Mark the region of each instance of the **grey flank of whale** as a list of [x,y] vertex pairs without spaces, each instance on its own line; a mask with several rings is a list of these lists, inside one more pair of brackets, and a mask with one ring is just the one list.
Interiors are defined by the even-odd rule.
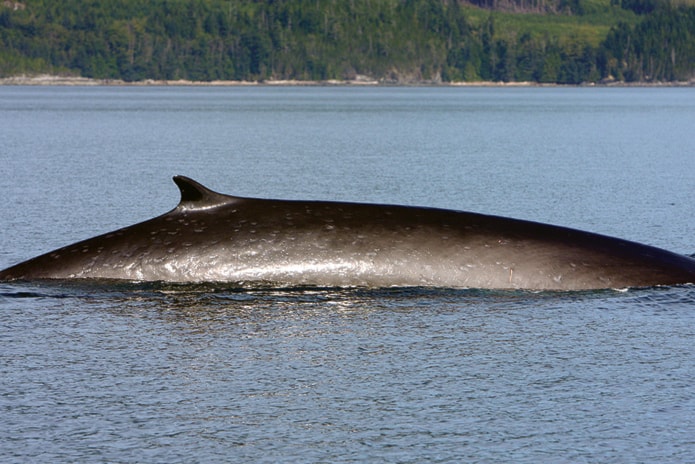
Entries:
[[695,282],[695,259],[650,246],[610,237],[552,225],[474,213],[431,208],[318,201],[291,201],[243,198],[219,194],[186,177],[176,176],[174,180],[181,192],[181,202],[165,215],[61,248],[0,271],[0,280],[75,279],[111,279],[181,283],[220,282],[243,286],[362,286],[373,287],[412,286],[491,289],[577,290],[683,284]]

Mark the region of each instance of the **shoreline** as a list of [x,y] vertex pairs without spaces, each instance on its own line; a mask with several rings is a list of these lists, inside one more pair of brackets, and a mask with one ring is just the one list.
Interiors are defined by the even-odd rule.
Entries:
[[595,83],[571,84],[540,83],[532,82],[499,82],[487,81],[465,82],[432,82],[428,81],[403,83],[386,81],[380,81],[361,76],[354,80],[337,80],[315,81],[285,80],[248,81],[218,80],[214,81],[160,80],[148,79],[141,81],[128,82],[116,79],[97,79],[69,76],[45,75],[27,76],[21,75],[12,77],[0,78],[0,86],[137,86],[206,87],[294,86],[310,86],[373,87],[377,86],[412,87],[528,87],[695,87],[695,80],[670,82],[632,82],[615,81]]

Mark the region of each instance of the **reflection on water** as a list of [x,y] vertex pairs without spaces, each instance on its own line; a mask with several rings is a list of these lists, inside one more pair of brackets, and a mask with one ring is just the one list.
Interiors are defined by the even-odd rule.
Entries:
[[[142,460],[142,444],[147,442],[156,460],[313,461],[352,462],[380,459],[409,462],[413,452],[429,460],[496,459],[501,451],[518,462],[543,460],[552,442],[563,449],[554,452],[572,461],[672,461],[691,456],[686,447],[695,423],[688,406],[691,391],[693,304],[695,293],[693,286],[639,290],[559,293],[501,292],[435,289],[228,289],[215,287],[126,284],[115,286],[90,285],[0,285],[0,307],[6,315],[0,380],[5,404],[0,442],[12,444],[10,457],[36,456],[35,449],[43,449],[46,460],[70,460],[70,456],[92,456],[105,461]],[[33,441],[18,439],[31,433]]]
[[230,284],[200,283],[188,284],[174,284],[161,282],[87,281],[57,281],[4,283],[0,285],[0,301],[10,302],[16,299],[71,299],[88,304],[99,304],[119,306],[136,309],[162,309],[193,317],[198,313],[213,312],[235,313],[239,316],[265,314],[295,314],[302,311],[311,312],[314,308],[319,311],[346,314],[353,312],[376,311],[446,310],[468,306],[502,307],[510,309],[529,306],[536,307],[552,304],[564,305],[574,302],[587,302],[607,299],[612,303],[619,301],[637,308],[655,305],[666,307],[670,304],[687,304],[694,301],[695,285],[687,285],[638,289],[575,291],[570,292],[550,291],[459,289],[420,287],[376,288],[341,288],[304,286],[283,288],[257,286],[241,287]]

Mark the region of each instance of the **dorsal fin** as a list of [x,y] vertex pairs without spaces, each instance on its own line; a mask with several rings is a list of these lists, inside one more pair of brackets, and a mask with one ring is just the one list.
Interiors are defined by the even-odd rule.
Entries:
[[234,197],[218,193],[211,190],[199,183],[187,177],[178,175],[172,178],[180,190],[181,198],[177,208],[182,209],[204,209],[214,207],[228,202],[235,199]]

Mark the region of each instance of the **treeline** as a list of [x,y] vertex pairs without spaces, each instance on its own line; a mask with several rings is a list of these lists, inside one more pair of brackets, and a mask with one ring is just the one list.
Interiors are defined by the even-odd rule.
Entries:
[[[27,0],[23,2],[5,0],[0,5],[0,76],[46,73],[131,81],[148,79],[231,80],[305,80],[352,79],[362,75],[388,82],[491,81],[526,81],[575,84],[610,79],[630,81],[667,81],[692,79],[695,75],[695,7],[671,6],[661,0],[624,0],[620,3],[600,3],[604,15],[615,9],[631,10],[632,22],[617,22],[598,45],[577,37],[568,40],[537,29],[513,31],[499,27],[496,17],[500,9],[582,17],[589,27],[597,12],[596,0],[476,0],[478,7],[452,0],[294,0],[261,2],[250,0]],[[495,8],[490,12],[484,21],[471,20],[472,8]]]
[[559,1],[555,0],[467,0],[467,3],[490,10],[520,13],[561,13],[561,12],[574,14],[581,13],[579,10],[580,4],[578,1],[570,0],[563,0]]
[[656,8],[641,22],[632,28],[621,23],[610,31],[600,50],[601,54],[599,58],[606,72],[619,80],[631,81],[663,81],[690,80],[695,78],[695,7],[682,8]]

